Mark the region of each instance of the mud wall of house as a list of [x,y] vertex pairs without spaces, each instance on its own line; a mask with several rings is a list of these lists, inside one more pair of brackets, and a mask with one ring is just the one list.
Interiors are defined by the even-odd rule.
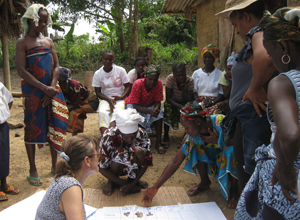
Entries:
[[[203,62],[201,56],[201,52],[202,48],[209,44],[217,45],[222,52],[225,44],[219,45],[219,38],[225,37],[228,41],[228,45],[230,44],[229,40],[232,34],[232,29],[230,28],[225,31],[219,28],[219,21],[220,17],[215,15],[217,13],[224,10],[226,0],[208,0],[201,4],[197,6],[197,35],[198,57],[199,57],[198,62],[198,68],[203,67]],[[234,41],[233,45],[232,50],[237,52],[243,47],[244,43],[239,35],[234,34]],[[217,66],[217,62],[220,60],[216,60],[215,66]],[[219,33],[219,30],[222,30],[222,33]],[[229,19],[227,22],[230,23]]]

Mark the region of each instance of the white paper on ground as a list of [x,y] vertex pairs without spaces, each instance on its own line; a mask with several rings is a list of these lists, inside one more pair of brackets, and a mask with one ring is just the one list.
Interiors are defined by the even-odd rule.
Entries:
[[45,190],[42,190],[13,205],[5,209],[0,212],[0,219],[3,220],[16,219],[33,220],[35,219],[36,211],[46,192]]
[[[105,207],[101,210],[102,214],[98,213],[97,212],[97,216],[93,216],[93,218],[89,218],[89,220],[98,220],[102,219],[113,220],[158,220],[216,220],[226,220],[226,219],[222,212],[215,202],[209,202],[207,203],[186,204],[174,206],[141,207],[136,206],[128,207]],[[143,213],[143,215],[139,217],[136,214],[139,212]],[[127,213],[127,215],[124,214]]]
[[[30,220],[34,220],[36,215],[36,211],[46,192],[45,190],[42,190],[21,201],[5,209],[0,212],[0,219],[2,220],[19,219]],[[85,204],[86,216],[87,216],[97,210],[96,208],[86,205]]]

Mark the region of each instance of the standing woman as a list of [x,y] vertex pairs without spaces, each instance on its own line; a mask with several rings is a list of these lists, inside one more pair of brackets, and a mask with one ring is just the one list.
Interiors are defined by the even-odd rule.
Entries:
[[224,11],[220,12],[222,16],[229,16],[232,25],[236,28],[236,32],[247,42],[243,48],[239,52],[231,71],[232,77],[232,86],[229,104],[231,111],[223,121],[226,132],[228,138],[232,138],[234,133],[234,152],[236,160],[236,166],[240,189],[243,190],[255,168],[256,164],[254,158],[256,148],[264,144],[268,145],[270,141],[271,132],[266,113],[266,109],[267,97],[266,93],[269,81],[276,74],[276,70],[272,63],[271,59],[262,44],[262,37],[263,33],[259,24],[264,12],[264,4],[262,0],[251,0],[247,1],[231,0],[227,0]]
[[256,150],[256,155],[257,164],[254,172],[244,190],[239,201],[235,219],[288,219],[293,220],[300,219],[300,205],[297,196],[298,191],[297,186],[297,180],[299,175],[300,167],[300,89],[299,85],[300,69],[300,9],[286,8],[281,8],[272,15],[266,12],[260,24],[263,30],[263,44],[272,60],[275,67],[281,74],[270,81],[268,92],[269,104],[267,108],[268,112],[268,117],[271,127],[273,133],[270,145],[266,146],[264,145]]
[[35,219],[37,220],[60,219],[79,219],[81,220],[86,219],[86,215],[83,200],[83,192],[82,185],[89,176],[97,173],[98,165],[99,153],[97,153],[99,148],[97,142],[92,138],[78,135],[70,138],[65,141],[62,146],[62,152],[60,155],[60,159],[57,164],[57,173],[54,179],[50,185],[43,199],[38,207]]
[[163,99],[163,85],[159,79],[160,71],[160,66],[156,66],[152,64],[146,68],[145,73],[145,78],[139,79],[134,82],[131,93],[126,100],[126,108],[135,108],[139,114],[145,118],[144,122],[139,122],[140,125],[145,129],[148,134],[152,132],[151,126],[153,122],[155,124],[156,132],[156,144],[155,148],[157,149],[158,153],[162,154],[167,151],[161,145],[161,137],[162,129],[163,113],[161,109],[161,102]]
[[215,46],[211,44],[203,48],[201,54],[204,63],[204,67],[197,70],[193,73],[192,77],[194,80],[194,99],[197,100],[200,98],[204,98],[204,106],[203,107],[207,108],[212,106],[220,102],[224,99],[222,86],[218,82],[220,77],[222,73],[222,71],[215,67],[214,63],[219,54],[219,49]]
[[49,141],[52,161],[51,173],[55,174],[57,157],[57,151],[61,151],[61,144],[65,139],[67,130],[68,110],[61,90],[57,83],[59,72],[59,65],[57,55],[53,42],[50,38],[42,36],[42,33],[48,25],[51,25],[51,19],[50,14],[46,8],[40,4],[32,4],[27,10],[21,20],[24,27],[24,36],[18,39],[16,47],[16,62],[18,73],[22,78],[22,94],[25,100],[24,104],[25,140],[25,144],[30,166],[30,170],[27,178],[30,184],[37,186],[41,185],[42,181],[38,175],[37,169],[35,163],[35,144],[41,147]]

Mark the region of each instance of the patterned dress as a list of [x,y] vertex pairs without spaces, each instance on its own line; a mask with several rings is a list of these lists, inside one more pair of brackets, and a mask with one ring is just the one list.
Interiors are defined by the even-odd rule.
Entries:
[[117,127],[113,128],[110,128],[106,130],[101,140],[100,145],[100,157],[98,165],[101,168],[106,169],[111,167],[111,162],[114,162],[125,165],[123,171],[124,173],[128,174],[128,178],[135,179],[136,177],[136,173],[139,169],[136,158],[135,153],[136,148],[140,148],[146,152],[145,160],[142,166],[147,167],[152,166],[152,153],[150,149],[151,143],[146,132],[143,129],[139,128],[135,139],[131,145],[129,146],[124,143],[122,139],[121,133]]
[[237,179],[234,156],[233,151],[233,145],[227,146],[225,136],[220,126],[220,122],[223,120],[224,116],[222,115],[212,115],[210,117],[212,121],[214,130],[215,130],[218,137],[218,144],[204,143],[199,135],[194,138],[189,136],[186,141],[182,148],[183,153],[187,156],[185,165],[184,170],[195,175],[196,175],[196,166],[199,160],[208,164],[208,173],[212,176],[217,180],[222,193],[224,197],[228,200],[229,192],[229,179],[230,175]]
[[[268,119],[270,123],[272,132],[271,143],[267,146],[263,145],[256,150],[255,157],[257,164],[255,170],[247,184],[241,196],[236,210],[235,217],[236,220],[247,219],[274,219],[278,220],[285,219],[293,220],[300,219],[300,205],[296,195],[290,191],[290,194],[297,200],[293,203],[288,201],[282,193],[281,187],[279,183],[273,186],[269,185],[272,179],[272,175],[276,164],[276,155],[273,148],[273,143],[276,132],[276,126],[270,106],[268,106]],[[300,71],[292,70],[283,74],[290,79],[294,86],[296,94],[296,100],[299,106],[299,125],[300,123]],[[299,153],[294,163],[295,167],[298,173],[300,169],[300,153]]]
[[[60,91],[52,99],[52,104],[44,108],[42,105],[45,93],[41,90],[32,86],[24,80],[22,80],[22,95],[24,99],[24,112],[25,134],[25,143],[30,144],[37,144],[40,148],[48,141],[56,150],[60,151],[62,142],[66,139],[68,115],[68,111],[63,93],[57,83],[56,88]],[[50,48],[46,47],[34,47],[26,52],[27,71],[33,75],[38,81],[48,86],[50,86],[53,68],[53,59]]]

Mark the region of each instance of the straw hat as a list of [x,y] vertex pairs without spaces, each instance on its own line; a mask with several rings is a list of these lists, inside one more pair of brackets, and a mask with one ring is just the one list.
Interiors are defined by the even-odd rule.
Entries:
[[225,6],[225,10],[222,11],[216,14],[222,17],[228,17],[229,13],[232,11],[243,9],[255,2],[259,0],[227,0]]

